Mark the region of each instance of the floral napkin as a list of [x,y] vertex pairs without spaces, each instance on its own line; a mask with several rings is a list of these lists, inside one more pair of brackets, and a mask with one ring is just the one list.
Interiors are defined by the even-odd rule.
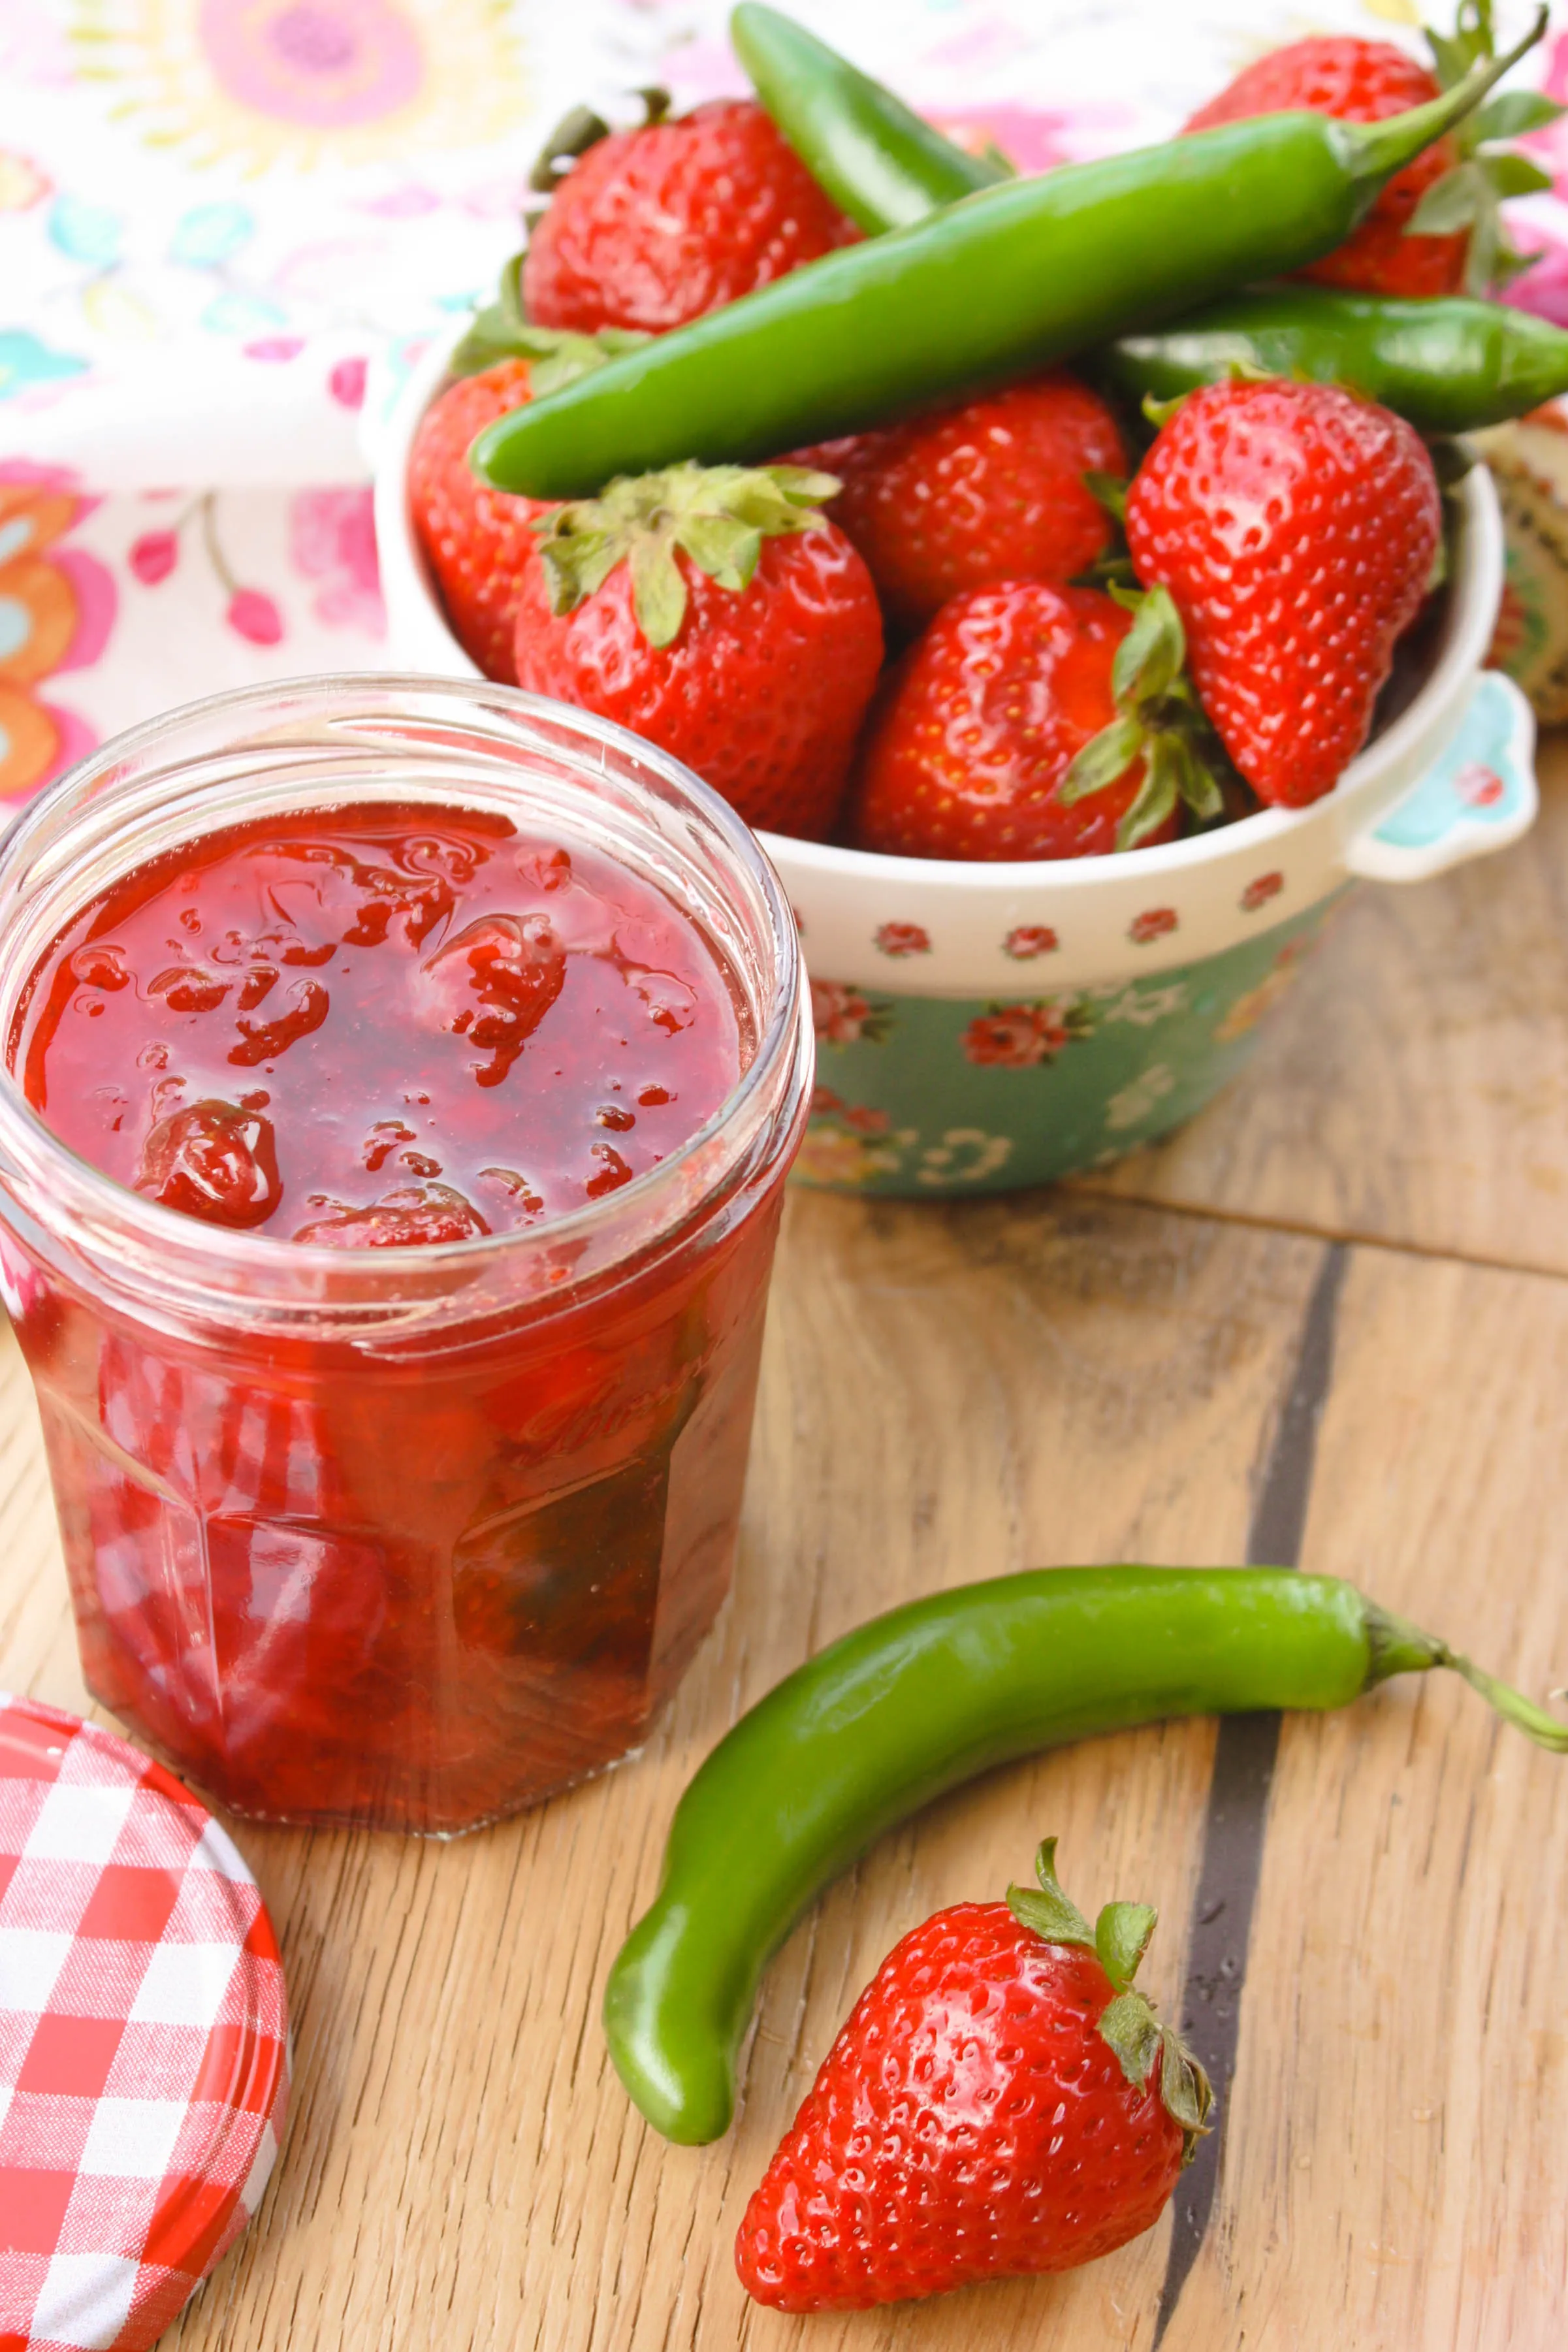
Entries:
[[[192,697],[271,677],[380,666],[383,626],[369,500],[377,419],[425,338],[485,290],[514,246],[527,172],[545,132],[568,107],[662,80],[685,103],[742,88],[714,0],[0,0],[0,800],[21,800],[105,735]],[[794,11],[950,127],[986,131],[1029,170],[1162,136],[1258,51],[1311,29],[1358,30],[1416,42],[1412,0],[809,0]],[[1543,252],[1515,296],[1568,323],[1568,205],[1542,194],[1517,208],[1516,233]],[[1568,30],[1532,58],[1526,77],[1568,98]],[[1549,164],[1568,166],[1568,124],[1533,142]]]

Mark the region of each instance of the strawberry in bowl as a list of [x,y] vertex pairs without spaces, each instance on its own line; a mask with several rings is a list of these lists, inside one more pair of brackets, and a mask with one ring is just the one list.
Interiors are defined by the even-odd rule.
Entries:
[[613,484],[601,499],[559,507],[538,530],[520,575],[515,620],[514,674],[521,688],[598,711],[685,761],[753,824],[809,840],[825,835],[836,818],[856,738],[882,664],[882,614],[862,557],[821,509],[838,487],[834,478],[795,467],[706,469],[693,466]]
[[[801,236],[753,235],[781,217],[772,194],[722,210],[672,159],[703,155],[720,130],[699,112],[594,142],[560,180],[488,335],[432,354],[405,389],[379,470],[376,512],[394,646],[417,667],[470,669],[593,709],[683,758],[763,831],[794,907],[821,1002],[863,1002],[867,1018],[819,1035],[824,1085],[800,1171],[834,1184],[924,1197],[1034,1182],[1110,1159],[1187,1118],[1246,1058],[1262,1013],[1286,992],[1331,902],[1355,874],[1409,878],[1517,837],[1534,814],[1529,719],[1502,680],[1481,672],[1500,584],[1498,512],[1485,475],[1471,473],[1443,502],[1427,447],[1396,414],[1363,394],[1256,371],[1192,392],[1154,423],[1100,396],[1088,352],[829,436],[803,432],[720,465],[706,450],[564,499],[476,485],[459,416],[488,411],[478,461],[489,467],[497,434],[550,407],[545,368],[569,404],[600,383],[633,401],[643,359],[727,319],[762,318],[863,266],[842,216],[785,204]],[[644,171],[682,196],[660,229],[624,197]],[[639,238],[666,265],[698,226],[704,248],[673,297]],[[570,247],[574,293],[559,309],[545,280]],[[1481,768],[1500,783],[1484,804],[1454,781]],[[1028,1054],[996,1052],[996,1038],[1028,1034]]]
[[678,326],[853,239],[857,230],[824,194],[759,105],[747,100],[717,100],[674,121],[655,117],[636,130],[606,133],[589,145],[557,188],[531,239],[523,266],[521,289],[528,317],[538,326],[591,333],[609,328],[657,331]]
[[877,432],[846,439],[813,454],[843,482],[833,513],[868,563],[891,627],[904,635],[925,625],[954,594],[1016,575],[1063,584],[1089,571],[1110,549],[1113,521],[1091,482],[1124,476],[1129,467],[1124,433],[1107,403],[1067,370],[1056,371]]

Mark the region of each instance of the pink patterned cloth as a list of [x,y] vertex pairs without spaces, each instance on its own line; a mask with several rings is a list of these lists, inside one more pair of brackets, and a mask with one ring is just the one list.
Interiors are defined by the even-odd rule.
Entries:
[[[302,672],[379,666],[383,636],[367,491],[377,422],[422,342],[486,290],[517,237],[526,173],[546,128],[579,99],[603,104],[660,79],[685,103],[744,87],[725,35],[722,0],[4,0],[0,7],[0,803],[25,798],[100,737],[202,693]],[[1163,136],[1251,57],[1302,29],[1288,0],[790,0],[798,14],[967,140],[993,137],[1026,171]],[[1568,322],[1568,205],[1542,195],[1518,207],[1520,234],[1543,250],[1517,299]],[[1313,24],[1418,43],[1414,0],[1314,0]],[[1558,32],[1530,72],[1568,96],[1568,32]],[[1568,128],[1531,142],[1546,162],[1568,170]]]

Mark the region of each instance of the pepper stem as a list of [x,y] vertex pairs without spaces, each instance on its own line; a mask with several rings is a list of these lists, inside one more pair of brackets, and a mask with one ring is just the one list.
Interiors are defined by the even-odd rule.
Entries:
[[1442,1668],[1455,1671],[1486,1699],[1497,1713],[1550,1752],[1568,1755],[1568,1725],[1510,1685],[1409,1622],[1370,1603],[1365,1603],[1364,1619],[1370,1654],[1365,1685],[1366,1689],[1398,1674]]
[[1568,1754],[1568,1726],[1464,1656],[1449,1653],[1442,1662],[1458,1673],[1505,1719],[1515,1725],[1535,1742],[1554,1753]]
[[1549,7],[1542,5],[1528,33],[1500,57],[1480,60],[1454,87],[1427,103],[1373,123],[1340,123],[1335,127],[1343,139],[1351,175],[1366,185],[1369,205],[1388,179],[1470,113],[1498,81],[1542,37],[1549,21]]

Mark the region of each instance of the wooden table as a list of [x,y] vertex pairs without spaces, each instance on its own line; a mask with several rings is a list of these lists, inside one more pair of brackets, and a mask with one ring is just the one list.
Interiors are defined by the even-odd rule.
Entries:
[[[1568,1676],[1568,745],[1548,753],[1543,823],[1521,849],[1419,890],[1366,890],[1350,906],[1240,1087],[1173,1144],[1081,1189],[940,1208],[795,1197],[777,1277],[742,1554],[730,1605],[642,1760],[505,1827],[453,1846],[239,1828],[282,1935],[297,2029],[296,2104],[285,2157],[259,2221],[167,2340],[183,2352],[764,2352],[1169,2347],[1169,2352],[1549,2352],[1568,2324],[1568,1769],[1507,1731],[1452,1677],[1395,1685],[1343,1717],[1228,1730],[1203,1722],[1103,1741],[996,1775],[883,1843],[798,1931],[770,1972],[737,2130],[706,2151],[668,2148],[641,2125],[607,2065],[596,2013],[607,1961],[653,1888],[663,1831],[687,1772],[737,1713],[810,1651],[876,1609],[938,1586],[1041,1562],[1286,1559],[1352,1576],[1538,1692]],[[729,2253],[743,2203],[855,1993],[895,1937],[943,1902],[998,1893],[1052,1831],[1079,1900],[1145,1896],[1165,1914],[1145,1977],[1234,2068],[1214,2163],[1155,2232],[1088,2271],[846,2320],[786,2321],[744,2302]],[[9,1550],[0,1571],[0,1685],[84,1705],[26,1380],[11,1346],[0,1357],[0,1485]]]

